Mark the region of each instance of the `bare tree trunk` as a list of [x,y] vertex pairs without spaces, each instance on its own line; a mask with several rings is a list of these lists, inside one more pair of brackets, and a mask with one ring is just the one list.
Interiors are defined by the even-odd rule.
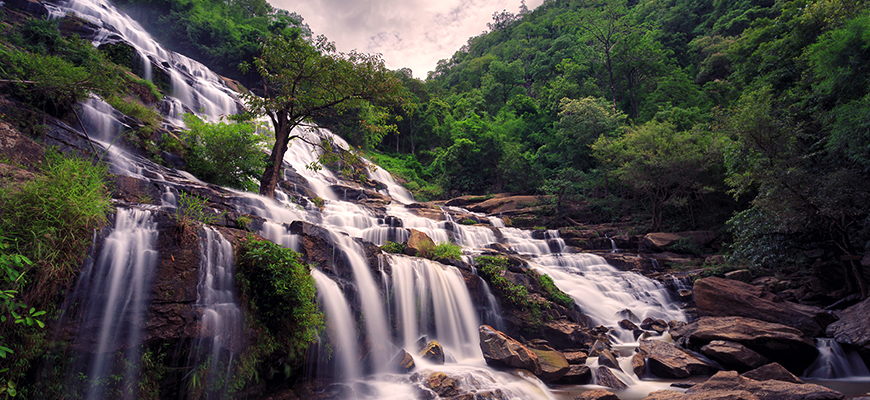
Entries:
[[276,139],[271,153],[269,157],[267,166],[261,179],[259,193],[264,196],[270,198],[274,198],[274,194],[277,184],[283,173],[283,158],[288,148],[289,140],[289,130],[284,122],[280,121],[275,127],[275,135]]

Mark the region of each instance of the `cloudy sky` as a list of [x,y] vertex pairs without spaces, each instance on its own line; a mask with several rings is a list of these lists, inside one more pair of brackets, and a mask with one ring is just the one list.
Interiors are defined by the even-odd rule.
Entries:
[[[494,12],[505,10],[517,14],[521,0],[268,0],[273,6],[299,13],[315,34],[322,34],[335,43],[340,51],[356,50],[366,53],[381,53],[389,69],[411,68],[415,77],[425,79],[427,72],[434,70],[438,60],[448,58],[465,43],[469,37],[478,35],[486,30]],[[530,10],[541,4],[543,0],[525,0]]]

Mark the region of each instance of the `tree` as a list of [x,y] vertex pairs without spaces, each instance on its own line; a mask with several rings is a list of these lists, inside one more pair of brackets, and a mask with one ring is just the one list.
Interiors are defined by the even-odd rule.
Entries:
[[[401,83],[385,66],[380,56],[363,54],[355,51],[348,53],[337,52],[335,45],[323,36],[311,39],[299,35],[275,34],[263,41],[260,46],[260,55],[254,59],[253,66],[262,78],[262,97],[250,93],[242,95],[250,114],[257,116],[268,116],[274,127],[275,141],[260,183],[260,194],[272,198],[279,179],[282,175],[282,162],[291,140],[304,138],[299,135],[291,135],[294,128],[307,121],[327,116],[332,112],[360,106],[367,103],[377,107],[384,107],[401,102]],[[248,70],[251,66],[244,62],[243,69]]]
[[662,227],[664,206],[671,205],[688,208],[692,213],[691,198],[711,190],[703,182],[701,177],[715,165],[721,164],[721,147],[725,138],[718,134],[698,130],[678,132],[671,122],[662,123],[654,120],[643,125],[628,129],[622,138],[612,139],[602,136],[592,147],[594,153],[597,158],[615,160],[615,173],[624,184],[648,200],[648,208],[651,214],[651,230],[658,230]]
[[616,90],[614,72],[613,56],[617,46],[624,42],[632,29],[627,17],[626,0],[597,1],[581,12],[575,25],[588,34],[599,48],[603,55],[603,63],[608,75],[608,81],[612,98],[614,113],[617,109],[616,100]]

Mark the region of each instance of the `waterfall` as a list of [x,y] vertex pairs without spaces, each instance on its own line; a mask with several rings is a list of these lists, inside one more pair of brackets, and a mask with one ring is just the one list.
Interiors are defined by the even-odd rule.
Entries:
[[356,322],[352,316],[351,309],[342,291],[337,283],[316,269],[311,269],[317,285],[318,300],[326,317],[329,337],[338,360],[335,364],[336,369],[335,376],[341,377],[345,380],[350,381],[361,378],[361,374],[358,361],[359,353],[356,336]]
[[135,398],[136,383],[139,373],[140,339],[149,293],[158,255],[155,246],[158,234],[156,225],[149,211],[136,209],[118,208],[114,228],[102,244],[98,255],[93,263],[85,265],[75,289],[71,294],[72,303],[78,302],[80,309],[78,328],[80,333],[76,338],[77,347],[91,353],[86,366],[80,366],[72,371],[69,382],[80,382],[85,377],[85,399],[102,399],[108,397],[117,397],[113,391],[124,394],[124,398]]
[[201,368],[196,373],[201,373],[198,383],[211,398],[218,398],[220,393],[225,391],[229,381],[233,359],[240,349],[244,337],[242,313],[236,299],[234,287],[234,261],[232,245],[215,228],[205,227],[200,243],[200,278],[197,288],[197,307],[200,317],[199,337],[192,347],[191,366]]
[[816,338],[816,346],[819,351],[819,355],[813,363],[805,371],[804,376],[809,378],[836,379],[855,377],[870,377],[870,372],[862,359],[858,353],[854,351],[846,351],[836,340],[829,338]]

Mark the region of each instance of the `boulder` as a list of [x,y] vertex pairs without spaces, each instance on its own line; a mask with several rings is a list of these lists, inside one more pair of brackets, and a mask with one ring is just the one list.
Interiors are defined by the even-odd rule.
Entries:
[[725,278],[728,279],[735,280],[748,283],[752,278],[752,273],[747,269],[740,269],[732,271],[725,274]]
[[646,363],[644,358],[641,353],[635,353],[632,357],[631,363],[632,365],[632,371],[638,378],[642,377],[646,370]]
[[713,391],[738,390],[744,390],[754,395],[760,400],[804,400],[808,399],[819,400],[834,400],[845,399],[843,394],[816,384],[797,384],[775,380],[759,381],[741,376],[735,371],[721,371],[705,382],[694,386],[686,391],[694,400],[694,395]]
[[461,394],[458,380],[447,375],[441,372],[434,372],[426,378],[423,383],[424,387],[431,390],[441,397],[446,398],[457,396]]
[[840,316],[840,320],[828,326],[826,332],[828,337],[834,338],[837,342],[851,346],[858,350],[865,360],[870,360],[870,318],[866,317],[870,314],[870,297],[859,303],[845,309]]
[[582,351],[563,351],[563,355],[564,355],[568,363],[572,365],[580,365],[585,364],[588,357],[586,353]]
[[561,378],[554,382],[558,384],[577,385],[588,384],[592,379],[591,369],[585,365],[571,365],[569,369]]
[[415,368],[415,363],[412,356],[408,352],[403,349],[396,356],[393,360],[392,364],[395,370],[401,373],[407,373]]
[[552,345],[557,348],[584,348],[588,347],[594,342],[594,338],[589,329],[580,324],[563,319],[558,319],[545,322],[543,328],[543,337]]
[[421,358],[435,364],[443,365],[445,361],[445,357],[443,349],[441,345],[437,341],[433,340],[428,343],[425,348],[420,351]]
[[640,354],[647,359],[647,366],[654,375],[664,378],[685,378],[691,375],[710,375],[719,370],[714,366],[704,361],[671,344],[656,340],[641,340],[639,343]]
[[487,364],[498,366],[503,366],[526,369],[535,375],[539,375],[543,373],[542,367],[537,355],[517,341],[487,325],[483,325],[479,328],[480,342],[480,346]]
[[671,330],[671,336],[685,347],[696,350],[715,340],[722,340],[740,343],[773,361],[778,362],[794,373],[801,373],[811,364],[818,354],[813,340],[805,336],[797,329],[783,325],[742,317],[702,317],[697,321],[682,327]]
[[423,248],[428,248],[430,249],[435,247],[435,242],[424,233],[415,229],[410,229],[409,237],[406,243],[405,254],[411,256],[417,256]]
[[783,301],[775,295],[765,292],[760,288],[739,281],[714,277],[708,277],[695,282],[693,290],[699,316],[723,317],[730,316],[740,316],[789,326],[799,329],[807,335],[813,337],[819,336],[825,331],[825,327],[835,319],[833,315],[820,308]]
[[617,359],[617,355],[610,349],[605,349],[598,352],[598,363],[600,366],[604,366],[616,369],[622,371],[622,370]]
[[723,390],[711,391],[700,393],[688,394],[671,390],[661,390],[652,392],[642,400],[758,400],[758,397],[745,390]]
[[742,374],[741,376],[759,381],[774,380],[799,384],[805,383],[804,382],[791,373],[778,363],[770,363]]
[[708,246],[715,238],[715,233],[711,231],[685,231],[687,232],[669,233],[660,232],[654,233],[650,233],[644,236],[641,242],[644,248],[654,251],[666,251],[669,246],[682,239],[687,240],[691,243],[700,246]]
[[616,377],[610,369],[606,367],[599,367],[596,371],[596,384],[618,390],[622,390],[627,389],[627,385]]
[[564,356],[560,352],[551,350],[529,349],[538,356],[542,371],[542,373],[537,375],[543,382],[553,382],[558,380],[564,376],[569,371],[570,366]]
[[588,353],[590,357],[597,357],[601,351],[610,349],[610,345],[602,340],[596,340],[590,348]]
[[573,400],[620,400],[618,396],[611,392],[607,390],[603,389],[592,389],[594,390],[589,390],[573,398]]
[[727,368],[737,370],[743,372],[760,367],[771,362],[767,358],[748,348],[738,343],[734,342],[718,340],[714,340],[700,349],[701,353],[713,360],[718,362]]

